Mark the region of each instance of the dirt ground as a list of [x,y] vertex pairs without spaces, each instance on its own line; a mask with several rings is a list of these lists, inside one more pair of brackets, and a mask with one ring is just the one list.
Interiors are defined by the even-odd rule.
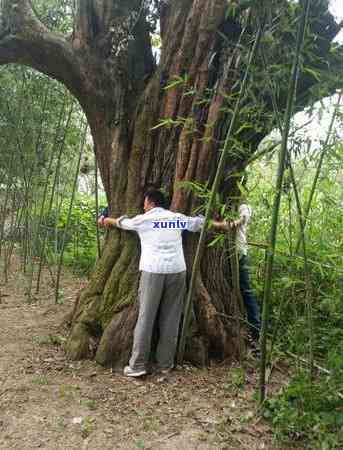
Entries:
[[186,366],[178,369],[166,376],[151,375],[139,380],[126,379],[121,373],[113,373],[91,361],[73,362],[66,359],[63,350],[66,334],[60,326],[62,319],[72,307],[77,292],[86,281],[79,279],[66,270],[63,276],[63,304],[55,305],[53,292],[48,273],[44,274],[44,285],[34,304],[28,304],[25,297],[25,277],[12,269],[10,283],[0,285],[0,449],[99,449],[203,450],[212,449],[279,449],[268,426],[256,413],[254,396],[257,380],[256,361],[251,357],[247,362],[245,375],[238,366],[214,365],[207,369],[198,369]]

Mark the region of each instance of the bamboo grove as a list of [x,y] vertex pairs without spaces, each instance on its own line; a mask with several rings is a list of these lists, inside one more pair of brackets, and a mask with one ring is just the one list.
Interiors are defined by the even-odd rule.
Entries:
[[[59,281],[65,247],[71,236],[70,225],[75,196],[78,184],[81,161],[85,166],[90,147],[86,140],[88,136],[82,113],[77,103],[62,87],[31,71],[13,67],[1,72],[2,84],[2,139],[1,170],[2,174],[1,193],[1,231],[0,250],[3,262],[2,271],[5,282],[11,269],[11,261],[19,242],[22,255],[22,269],[27,277],[27,302],[33,302],[40,289],[42,270],[46,268],[56,289],[56,302],[59,301]],[[73,238],[74,254],[78,252],[78,244]],[[89,211],[91,218],[96,213]],[[65,210],[68,205],[68,215]],[[69,181],[75,179],[74,184]]]

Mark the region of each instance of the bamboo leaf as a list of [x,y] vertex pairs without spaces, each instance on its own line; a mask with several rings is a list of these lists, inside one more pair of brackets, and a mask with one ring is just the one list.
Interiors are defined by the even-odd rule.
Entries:
[[176,87],[187,83],[188,79],[188,75],[186,74],[184,77],[184,78],[180,76],[176,76],[168,85],[164,87],[164,90],[169,90]]
[[310,75],[318,81],[321,81],[321,76],[320,72],[316,71],[315,70],[308,67],[304,67],[306,68],[303,68],[303,72],[308,74]]

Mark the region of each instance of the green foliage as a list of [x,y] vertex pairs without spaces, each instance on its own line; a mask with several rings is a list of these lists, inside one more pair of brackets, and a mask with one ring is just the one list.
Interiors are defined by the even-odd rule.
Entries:
[[167,90],[173,89],[173,88],[181,86],[187,85],[188,80],[188,76],[186,73],[183,77],[179,76],[174,77],[167,85],[164,89]]
[[33,338],[33,342],[39,345],[50,345],[61,346],[65,343],[66,339],[64,337],[56,335],[48,335],[46,336],[34,336]]
[[195,131],[194,126],[194,122],[192,118],[187,118],[177,117],[175,120],[170,118],[162,119],[160,119],[158,124],[154,126],[151,130],[155,130],[162,127],[170,128],[175,127],[183,127],[187,129],[189,133],[194,133]]
[[[343,243],[341,235],[341,208],[343,197],[341,173],[342,145],[339,143],[330,147],[308,219],[306,231],[308,261],[310,268],[311,291],[308,295],[304,269],[304,262],[301,252],[296,252],[296,244],[299,238],[299,226],[296,206],[287,171],[284,182],[274,274],[270,330],[273,342],[271,360],[285,358],[284,350],[289,351],[306,361],[309,354],[309,329],[306,296],[311,295],[313,306],[315,359],[326,371],[317,373],[311,385],[308,372],[303,372],[304,364],[291,365],[292,379],[282,392],[269,399],[265,406],[264,415],[272,422],[277,437],[286,441],[299,441],[319,450],[342,448],[343,386],[343,311],[342,293],[343,281]],[[240,185],[239,189],[243,195],[249,194],[248,200],[253,209],[253,216],[249,231],[250,250],[252,283],[261,299],[264,281],[265,251],[269,231],[274,185],[276,158],[269,155],[249,168],[248,179],[248,192]],[[291,141],[294,169],[303,208],[308,200],[314,175],[322,149],[309,149],[307,143],[297,137]],[[209,196],[209,185],[192,182],[180,183],[181,188],[191,191],[199,200],[198,211],[204,212]],[[238,389],[244,382],[243,372],[231,371],[227,389]],[[231,213],[224,200],[217,196],[215,209],[219,218],[230,218]],[[227,246],[224,234],[216,234],[209,246]]]
[[[10,174],[14,177],[17,187],[22,189],[25,184],[29,182],[32,175],[39,175],[37,186],[41,189],[45,173],[48,168],[49,155],[53,148],[55,141],[60,142],[64,133],[62,128],[56,137],[57,123],[63,103],[71,105],[75,102],[61,85],[30,69],[12,65],[0,71],[0,158],[2,163],[0,167],[0,173],[2,180]],[[74,111],[69,124],[69,132],[67,136],[67,147],[70,151],[65,154],[66,161],[70,162],[70,156],[78,142],[78,126],[80,115],[80,108],[75,103]],[[10,165],[12,154],[15,159],[15,164]],[[24,114],[29,110],[31,114]]]
[[80,400],[80,403],[81,405],[86,407],[91,410],[95,410],[97,409],[97,405],[95,400],[91,399],[83,399],[85,400]]
[[87,438],[90,434],[92,430],[92,422],[91,418],[87,417],[83,417],[80,426],[81,434],[83,438]]
[[59,387],[59,396],[60,398],[68,400],[73,399],[78,396],[79,396],[80,392],[80,386],[76,384],[70,385],[72,384],[61,384]]
[[65,418],[63,416],[59,416],[57,419],[57,427],[58,431],[63,432],[64,432],[65,429],[67,425],[66,426]]
[[44,375],[38,375],[32,379],[32,383],[39,385],[48,385],[49,383],[49,382],[48,378]]
[[[307,223],[306,232],[307,253],[310,267],[311,295],[313,306],[314,334],[314,359],[331,374],[319,371],[311,384],[308,373],[302,372],[306,365],[292,362],[290,369],[293,377],[288,385],[278,394],[268,399],[263,413],[272,422],[278,439],[307,442],[311,448],[321,449],[342,448],[343,438],[342,432],[343,406],[342,390],[343,380],[343,331],[342,275],[343,249],[340,224],[341,218],[340,206],[343,200],[340,161],[342,148],[340,144],[329,149]],[[293,193],[286,173],[281,209],[273,285],[272,312],[270,327],[273,343],[272,359],[279,358],[282,350],[290,351],[304,360],[309,359],[309,325],[307,321],[306,286],[302,253],[295,251],[299,235],[299,226]],[[275,158],[266,158],[249,169],[249,202],[254,210],[253,221],[249,230],[250,242],[259,243],[267,240],[272,206],[275,166]],[[315,171],[322,149],[308,150],[305,142],[301,143],[293,157],[293,165],[303,208],[307,202]],[[250,250],[253,283],[262,297],[265,252],[253,245]]]
[[72,0],[33,0],[32,4],[36,14],[39,18],[48,28],[52,30],[57,31],[64,33],[68,33],[72,32],[73,28],[73,22],[75,11],[74,12],[75,2]]
[[231,368],[228,375],[227,379],[227,383],[224,384],[225,389],[232,391],[238,391],[238,390],[243,388],[246,382],[246,378],[244,368],[240,367],[235,367],[237,368]]
[[[318,381],[311,383],[306,373],[298,373],[278,395],[266,401],[264,405],[263,415],[273,423],[277,438],[284,441],[294,440],[293,441],[305,440],[311,443],[311,448],[320,450],[337,449],[341,449],[343,445],[343,399],[339,397],[337,387],[337,379],[333,381],[332,377],[321,377]],[[343,377],[339,380],[342,384]],[[341,363],[343,362],[343,358],[341,357]]]
[[[64,263],[68,266],[72,267],[77,273],[87,274],[93,269],[96,259],[97,252],[95,235],[96,225],[96,211],[94,198],[83,195],[78,195],[75,201],[67,234],[67,238],[64,259]],[[69,205],[69,199],[64,199],[59,212],[57,226],[57,248],[59,251],[66,225]],[[54,234],[51,234],[50,246],[53,248],[56,243]],[[53,210],[50,221],[52,227],[55,213]]]

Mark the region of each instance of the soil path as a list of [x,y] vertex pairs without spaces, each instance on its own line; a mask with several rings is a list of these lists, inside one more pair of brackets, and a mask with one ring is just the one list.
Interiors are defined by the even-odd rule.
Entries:
[[72,307],[77,292],[84,282],[66,271],[63,277],[64,301],[62,305],[54,305],[52,288],[46,280],[35,304],[27,304],[24,292],[25,280],[19,272],[12,272],[9,284],[0,286],[0,449],[78,449],[82,450],[133,449],[176,450],[237,449],[278,449],[266,424],[256,415],[253,397],[256,381],[256,363],[252,359],[243,378],[239,367],[215,366],[205,370],[187,367],[177,370],[167,376],[149,375],[143,380],[131,380],[89,361],[73,362],[66,360],[63,350],[65,334],[60,327],[61,320]]

